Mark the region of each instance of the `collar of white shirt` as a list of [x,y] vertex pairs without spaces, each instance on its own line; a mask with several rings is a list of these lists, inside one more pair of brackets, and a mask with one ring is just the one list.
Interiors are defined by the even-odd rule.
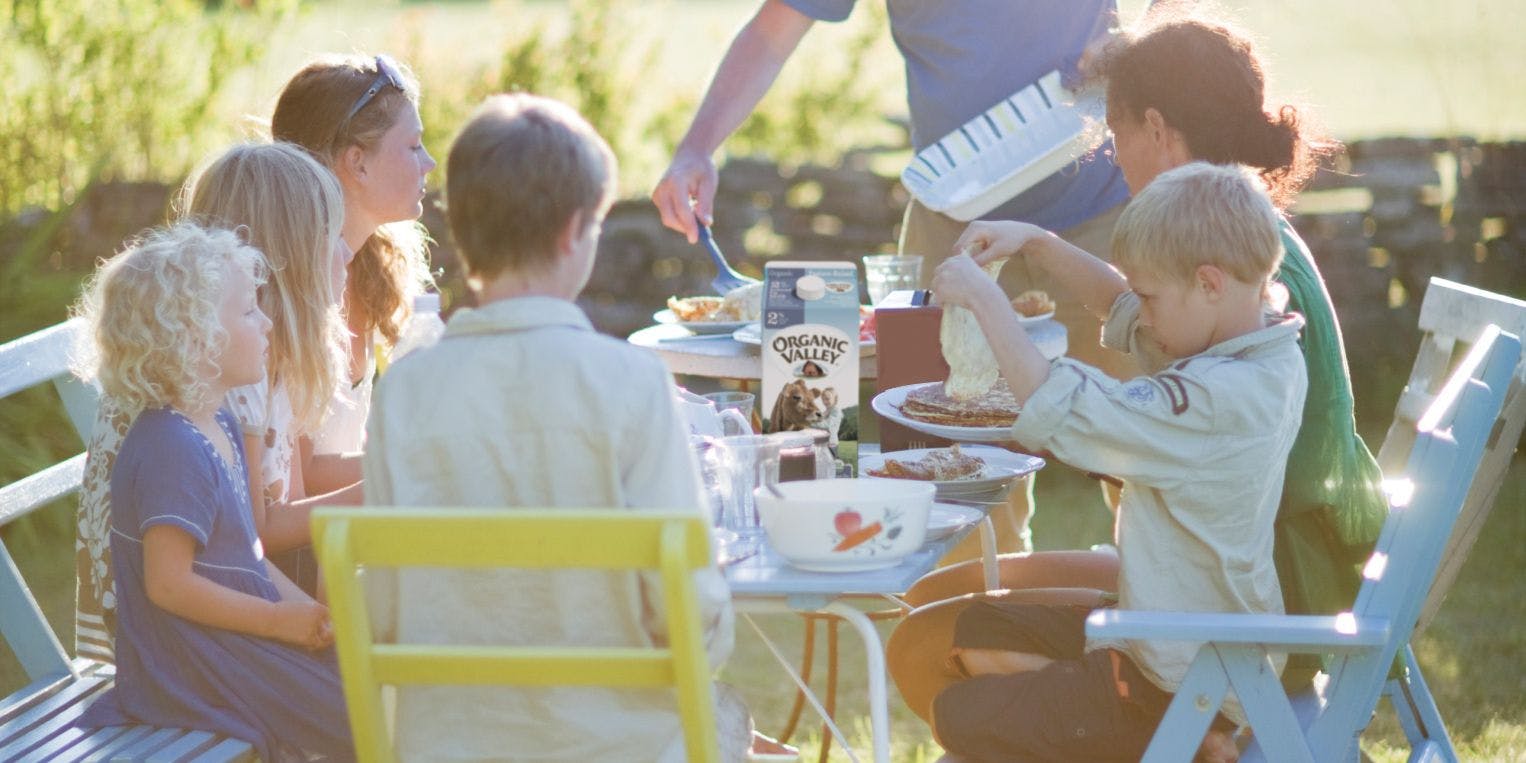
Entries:
[[487,334],[558,326],[593,331],[593,326],[585,313],[574,303],[552,297],[533,296],[501,299],[479,307],[458,310],[448,323],[446,335]]

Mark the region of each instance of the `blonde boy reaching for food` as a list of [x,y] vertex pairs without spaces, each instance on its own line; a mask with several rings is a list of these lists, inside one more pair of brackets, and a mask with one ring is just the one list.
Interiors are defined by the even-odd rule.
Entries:
[[[1116,521],[1119,607],[1133,610],[1280,613],[1284,606],[1272,556],[1273,532],[1286,459],[1297,432],[1307,384],[1297,339],[1302,317],[1272,313],[1266,305],[1268,282],[1282,254],[1276,214],[1266,193],[1238,169],[1195,163],[1161,174],[1122,212],[1113,241],[1114,264],[1122,273],[1034,227],[1014,223],[973,227],[963,241],[978,253],[947,259],[936,271],[932,290],[942,301],[971,309],[1023,411],[1012,428],[1015,440],[1085,470],[1117,475],[1125,481]],[[912,709],[928,718],[940,743],[950,752],[978,759],[1069,760],[1138,760],[1199,647],[1191,642],[1088,642],[1083,627],[1088,608],[1025,603],[994,596],[938,602],[911,613],[890,644],[938,644],[924,631],[952,623],[951,648],[892,660],[897,682]],[[1047,362],[1026,335],[1000,288],[981,270],[981,263],[1020,253],[1069,282],[1084,283],[1088,305],[1111,305],[1103,340],[1113,347],[1157,352],[1175,360],[1158,373],[1121,382],[1070,358]],[[1227,731],[1244,719],[1238,703],[1227,703],[1203,750],[1211,757],[1234,757]]]
[[[705,512],[695,467],[674,403],[672,379],[656,355],[596,332],[574,301],[589,280],[600,230],[615,189],[615,160],[604,140],[572,109],[556,101],[522,94],[489,98],[459,134],[448,157],[447,218],[480,306],[456,312],[438,344],[410,354],[390,368],[375,391],[364,463],[367,502],[376,505],[515,507],[623,507]],[[405,643],[645,646],[666,641],[660,581],[636,572],[495,570],[479,571],[405,570],[372,596],[383,611],[378,634]],[[593,688],[418,687],[399,693],[396,745],[402,759],[614,761],[682,761],[686,757],[672,693],[650,690]],[[697,572],[708,656],[718,666],[732,647],[732,615],[724,580],[714,568]],[[747,710],[730,690],[721,688],[717,710],[723,758],[740,761],[749,747]]]

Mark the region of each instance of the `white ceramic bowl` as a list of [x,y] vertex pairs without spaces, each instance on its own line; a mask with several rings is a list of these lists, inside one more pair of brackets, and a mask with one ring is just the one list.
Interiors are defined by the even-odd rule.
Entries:
[[904,557],[920,548],[924,541],[935,488],[931,483],[902,480],[862,479],[828,479],[779,483],[782,499],[763,486],[755,491],[760,521],[774,550],[793,566],[812,571],[860,571],[894,566]]

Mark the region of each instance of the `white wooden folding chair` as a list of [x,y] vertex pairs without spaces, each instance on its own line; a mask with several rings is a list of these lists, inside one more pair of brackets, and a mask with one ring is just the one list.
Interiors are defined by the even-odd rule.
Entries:
[[[1444,279],[1432,278],[1424,295],[1418,323],[1424,335],[1411,373],[1397,405],[1393,421],[1377,457],[1386,474],[1401,471],[1415,441],[1417,421],[1434,401],[1450,371],[1487,325],[1493,324],[1519,337],[1526,337],[1526,302]],[[1497,498],[1526,424],[1526,358],[1517,365],[1459,516],[1444,549],[1436,578],[1423,603],[1410,643],[1435,616],[1460,571]],[[1405,670],[1388,681],[1384,691],[1410,744],[1416,751],[1433,742],[1444,760],[1457,760],[1439,711],[1409,643],[1400,651]]]

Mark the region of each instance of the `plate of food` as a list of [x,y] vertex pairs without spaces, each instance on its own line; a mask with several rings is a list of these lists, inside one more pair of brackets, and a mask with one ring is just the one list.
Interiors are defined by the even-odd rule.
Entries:
[[875,396],[871,402],[872,409],[885,418],[918,431],[958,442],[1012,442],[1011,427],[1021,409],[1004,381],[999,380],[985,394],[966,400],[953,399],[944,393],[942,381],[907,385],[886,390]]
[[1036,323],[1052,319],[1055,312],[1055,304],[1046,292],[1039,290],[1030,290],[1022,293],[1011,300],[1011,304],[1018,317],[1019,323],[1024,324]]
[[717,334],[730,333],[742,326],[748,325],[748,321],[732,321],[716,319],[706,320],[683,320],[672,309],[664,309],[653,314],[653,319],[656,323],[677,325],[687,329],[697,334]]
[[975,507],[936,502],[930,506],[925,540],[937,540],[948,536],[969,525],[980,521],[986,514]]
[[862,455],[859,460],[860,473],[867,477],[929,481],[936,486],[938,496],[983,493],[1001,489],[1013,480],[1044,467],[1044,459],[989,446],[954,444],[949,447],[913,449]]
[[750,322],[757,322],[761,313],[761,283],[752,283],[733,289],[723,297],[715,296],[668,297],[667,308],[653,313],[653,320],[660,324],[672,324],[682,326],[697,334],[713,334],[730,333]]

